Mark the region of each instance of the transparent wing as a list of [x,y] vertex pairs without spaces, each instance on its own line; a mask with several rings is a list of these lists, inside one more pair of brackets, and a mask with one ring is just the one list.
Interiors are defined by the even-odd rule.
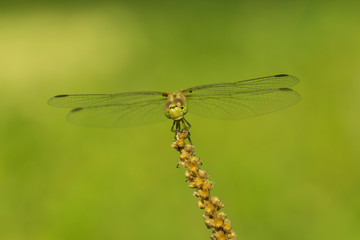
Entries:
[[208,84],[194,87],[183,90],[184,93],[187,93],[186,96],[198,96],[207,95],[205,96],[214,95],[223,95],[235,94],[258,91],[259,90],[265,90],[283,88],[287,88],[291,87],[295,85],[299,82],[298,78],[293,76],[284,74],[277,75],[264,77],[228,83]]
[[167,119],[163,112],[164,103],[166,99],[156,99],[158,100],[153,100],[130,103],[121,104],[113,105],[107,105],[91,107],[77,108],[73,109],[68,115],[68,120],[72,123],[85,126],[98,127],[124,127],[141,125],[151,123],[159,122]]
[[188,106],[189,112],[209,118],[224,119],[238,119],[251,117],[268,113],[279,110],[297,103],[300,99],[300,95],[296,92],[289,88],[299,82],[298,78],[288,75],[284,74],[230,83],[212,84],[195,87],[184,90],[188,101]]
[[144,92],[133,92],[110,94],[85,94],[63,95],[58,95],[48,100],[48,104],[52,106],[59,107],[66,107],[70,108],[83,107],[89,107],[107,105],[112,105],[128,103],[132,103],[142,101],[147,101],[154,100],[162,98],[167,98],[162,95],[166,93],[154,91],[148,91]]

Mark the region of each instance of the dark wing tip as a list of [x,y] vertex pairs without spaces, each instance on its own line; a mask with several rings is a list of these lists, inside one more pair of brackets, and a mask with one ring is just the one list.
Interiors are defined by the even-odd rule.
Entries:
[[277,74],[279,75],[274,75],[274,77],[286,77],[291,75],[285,74]]
[[49,99],[47,103],[51,106],[60,107],[62,107],[61,104],[60,105],[58,101],[62,101],[57,99],[62,98],[70,96],[71,95],[67,95],[63,94],[65,95],[57,95]]
[[73,112],[77,112],[84,109],[80,107],[79,108],[75,108],[71,110],[72,114]]
[[58,95],[54,96],[54,98],[58,98],[70,96],[68,95],[64,94],[66,95]]
[[280,91],[294,91],[292,89],[288,88],[279,88]]
[[[298,82],[299,84],[299,79],[296,77],[291,75],[285,74],[278,74],[273,76],[275,77],[287,79],[285,78],[289,78],[288,86],[293,86],[297,84]],[[284,91],[286,91],[285,89]]]

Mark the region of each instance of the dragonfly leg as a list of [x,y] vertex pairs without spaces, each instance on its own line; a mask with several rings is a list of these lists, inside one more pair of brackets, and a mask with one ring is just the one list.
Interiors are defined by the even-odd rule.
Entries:
[[[184,124],[187,129],[191,128],[191,124],[184,118],[183,119]],[[187,125],[187,126],[186,127],[186,125]]]
[[177,120],[173,121],[173,123],[171,129],[172,132],[177,132],[188,131],[189,128],[191,128],[191,124],[184,118],[180,119],[182,120]]
[[175,132],[174,128],[175,122],[174,120],[171,128],[171,132]]
[[187,134],[187,138],[189,141],[190,145],[192,145],[192,142],[190,136],[190,132],[188,130]]
[[189,128],[191,128],[191,125],[184,117],[181,121],[183,125],[184,126],[182,130],[187,132],[187,137],[186,137],[189,141],[189,142],[192,146],[192,142],[190,136]]
[[176,127],[176,123],[174,120],[171,128],[171,131],[175,133],[174,138],[176,141],[177,134]]
[[180,121],[173,121],[172,128],[171,126],[171,131],[176,133],[181,131],[181,126]]
[[[182,132],[185,133],[186,133],[186,140],[187,138],[189,142],[191,146],[192,145],[192,141],[191,141],[189,129],[191,126],[189,122],[184,118],[180,119],[182,120],[173,121],[173,123],[171,129],[172,132],[175,132],[175,141],[177,138],[177,134]],[[177,164],[176,168],[180,168],[178,167],[181,165]]]

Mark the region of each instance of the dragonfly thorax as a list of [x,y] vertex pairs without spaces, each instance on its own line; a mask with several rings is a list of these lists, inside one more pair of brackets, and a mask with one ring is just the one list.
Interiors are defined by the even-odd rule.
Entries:
[[164,110],[165,116],[172,120],[177,121],[181,120],[187,112],[187,108],[186,97],[179,91],[180,92],[170,93],[168,95],[168,100],[165,104],[164,106]]

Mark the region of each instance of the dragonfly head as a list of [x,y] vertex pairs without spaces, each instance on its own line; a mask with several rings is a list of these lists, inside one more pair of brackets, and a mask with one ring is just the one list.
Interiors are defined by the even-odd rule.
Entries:
[[181,93],[176,93],[174,94],[169,94],[168,99],[168,100],[165,104],[164,109],[165,116],[175,121],[181,120],[187,112],[187,105],[185,96]]

